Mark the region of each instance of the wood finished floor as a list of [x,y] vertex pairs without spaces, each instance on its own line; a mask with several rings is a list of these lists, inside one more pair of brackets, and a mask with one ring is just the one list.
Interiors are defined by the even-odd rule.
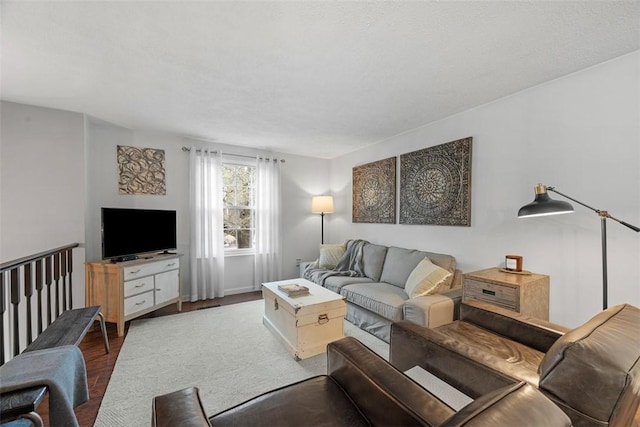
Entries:
[[[80,346],[86,362],[90,400],[75,409],[76,416],[81,427],[90,427],[94,425],[99,409],[118,356],[129,327],[129,321],[125,326],[125,333],[124,337],[118,337],[115,324],[107,323],[107,330],[110,346],[110,354],[105,353],[102,337],[97,321],[93,328],[88,332]],[[192,311],[217,305],[226,305],[255,300],[262,298],[261,291],[228,296],[221,298],[191,303],[187,302],[182,304],[182,312]],[[150,318],[170,315],[179,313],[175,304],[158,310],[140,318]],[[50,426],[48,418],[48,402],[46,398],[37,412],[42,415],[45,427]],[[149,426],[151,421],[151,402],[149,402]]]
[[[122,345],[129,327],[128,321],[125,328],[125,336],[117,337],[115,324],[107,324],[110,347],[110,354],[105,353],[100,329],[96,323],[80,345],[86,362],[89,387],[90,400],[75,409],[80,427],[90,427],[94,425],[100,406]],[[261,299],[261,291],[235,295],[192,303],[187,302],[182,304],[182,311],[187,312],[217,305],[226,305]],[[178,313],[176,306],[171,305],[142,317],[149,318],[171,315]],[[48,416],[48,402],[46,397],[38,412],[42,415],[45,427],[50,427]],[[640,427],[640,408],[635,416],[635,421]],[[149,415],[151,418],[151,402],[149,402]]]

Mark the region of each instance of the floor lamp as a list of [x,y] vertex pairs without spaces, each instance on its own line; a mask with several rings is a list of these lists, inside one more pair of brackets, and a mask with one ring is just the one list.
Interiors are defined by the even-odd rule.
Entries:
[[606,235],[606,220],[611,219],[637,232],[640,232],[640,228],[618,219],[612,216],[605,210],[598,210],[554,189],[554,187],[548,187],[542,184],[538,184],[535,188],[535,197],[534,201],[520,208],[518,212],[518,218],[560,214],[573,212],[573,208],[570,203],[562,201],[557,201],[550,198],[547,192],[551,191],[579,204],[593,211],[598,214],[601,220],[602,260],[603,290],[603,309],[606,309],[608,305],[607,300],[607,258]]
[[323,228],[324,220],[324,215],[328,213],[334,213],[334,205],[332,196],[314,196],[312,199],[312,213],[319,213],[321,216],[321,244],[325,243],[324,242],[324,232]]

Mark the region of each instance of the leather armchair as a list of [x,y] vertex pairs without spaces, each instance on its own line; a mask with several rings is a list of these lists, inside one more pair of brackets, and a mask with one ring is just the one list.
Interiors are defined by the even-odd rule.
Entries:
[[507,425],[530,426],[570,426],[570,419],[537,390],[524,382],[514,382],[480,397],[456,413],[454,410],[353,338],[347,337],[327,345],[327,375],[318,376],[268,392],[210,417],[206,416],[198,393],[198,389],[194,387],[155,397],[153,401],[152,427],[177,426],[220,426],[224,425],[279,426],[354,426],[365,425],[388,426],[486,426]]
[[402,371],[417,365],[437,375],[452,386],[474,399],[498,388],[524,381],[537,388],[568,415],[575,426],[632,426],[640,401],[640,309],[627,304],[612,307],[598,314],[578,328],[570,329],[526,316],[476,300],[467,300],[460,305],[460,320],[431,330],[405,321],[392,325],[390,348],[390,362]]

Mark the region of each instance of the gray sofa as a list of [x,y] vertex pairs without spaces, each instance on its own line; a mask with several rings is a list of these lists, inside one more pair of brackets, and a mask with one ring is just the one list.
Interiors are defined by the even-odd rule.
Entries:
[[[452,322],[457,316],[461,299],[461,272],[456,269],[456,259],[449,255],[395,247],[389,247],[365,242],[362,247],[361,270],[357,276],[340,275],[339,272],[323,274],[318,274],[317,262],[310,265],[304,273],[304,277],[331,290],[344,296],[347,303],[346,319],[355,325],[389,343],[391,323],[402,320],[407,320],[422,326],[432,328]],[[405,284],[413,270],[427,256],[431,262],[452,273],[444,287],[439,294],[421,296],[410,298],[404,290]],[[346,242],[347,248],[356,241],[350,240]]]

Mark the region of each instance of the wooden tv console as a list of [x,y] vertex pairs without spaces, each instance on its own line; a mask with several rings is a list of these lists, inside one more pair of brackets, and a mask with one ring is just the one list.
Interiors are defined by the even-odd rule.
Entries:
[[124,336],[124,322],[177,302],[179,312],[182,306],[180,271],[180,254],[161,254],[150,256],[146,256],[136,260],[115,263],[108,260],[93,262],[87,262],[85,266],[86,306],[100,305],[106,321],[116,323],[118,336]]

